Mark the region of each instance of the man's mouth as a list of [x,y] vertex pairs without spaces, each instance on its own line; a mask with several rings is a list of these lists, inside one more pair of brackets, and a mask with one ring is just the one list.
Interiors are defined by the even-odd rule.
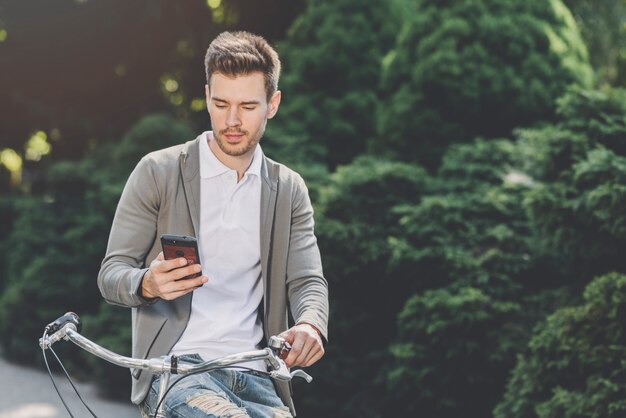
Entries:
[[245,134],[241,132],[227,132],[223,134],[225,138],[226,138],[228,142],[237,142],[241,140]]

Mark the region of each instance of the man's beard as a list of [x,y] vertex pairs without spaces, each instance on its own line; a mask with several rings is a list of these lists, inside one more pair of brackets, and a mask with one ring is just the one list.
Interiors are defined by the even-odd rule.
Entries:
[[[220,149],[227,155],[235,157],[244,155],[255,148],[264,132],[264,128],[253,137],[250,137],[248,131],[240,130],[226,129],[220,131],[219,134],[214,131],[214,137]],[[239,134],[243,135],[242,140],[239,144],[233,145],[222,139],[222,135],[226,135],[229,134]]]

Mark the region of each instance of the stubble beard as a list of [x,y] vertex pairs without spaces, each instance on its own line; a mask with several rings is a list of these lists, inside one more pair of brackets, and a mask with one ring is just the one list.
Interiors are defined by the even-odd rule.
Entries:
[[[218,132],[214,132],[214,137],[218,146],[224,154],[234,157],[239,157],[251,152],[259,142],[265,130],[264,125],[251,137],[249,131],[228,129],[222,130]],[[238,145],[232,145],[222,138],[222,135],[231,134],[234,133],[243,134],[243,139]]]

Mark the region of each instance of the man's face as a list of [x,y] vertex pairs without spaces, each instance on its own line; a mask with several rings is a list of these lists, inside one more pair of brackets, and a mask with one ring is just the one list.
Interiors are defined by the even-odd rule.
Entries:
[[247,157],[252,155],[256,146],[264,132],[267,120],[274,116],[280,102],[280,92],[276,91],[268,103],[263,75],[260,71],[232,78],[219,73],[213,73],[210,79],[210,84],[206,88],[206,100],[214,137],[221,151],[232,157]]

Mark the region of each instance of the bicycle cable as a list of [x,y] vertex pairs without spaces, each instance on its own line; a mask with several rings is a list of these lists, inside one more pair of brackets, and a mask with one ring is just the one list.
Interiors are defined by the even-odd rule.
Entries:
[[[158,402],[154,411],[153,418],[158,418],[157,416],[159,409],[161,405],[164,401],[169,392],[173,389],[174,386],[186,378],[197,374],[207,372],[205,371],[198,371],[196,372],[187,374],[183,376],[179,379],[173,382],[167,389],[164,393],[160,401]],[[247,371],[255,371],[259,373],[264,374],[269,376],[270,374],[267,372],[258,371],[258,370],[247,367],[241,366],[221,366],[209,371],[213,371],[220,370],[229,368],[232,369],[237,369]]]
[[49,348],[50,350],[53,354],[57,361],[67,378],[74,391],[78,397],[81,402],[94,418],[98,418],[96,414],[92,411],[83,399],[73,382],[69,374],[62,363],[55,351],[50,346]]
[[[54,356],[69,382],[71,386],[81,402],[94,418],[98,418],[96,414],[89,407],[83,399],[70,376],[59,357],[51,346],[47,348],[52,352]],[[44,355],[44,361],[53,384],[58,395],[71,418],[75,418],[74,417],[65,401],[61,395],[59,390],[54,379],[49,366],[46,353],[44,348],[42,346],[43,357]],[[48,331],[46,328],[43,335],[44,341]]]
[[[42,346],[42,352],[45,364],[52,382],[55,389],[61,401],[71,418],[74,418],[74,416],[71,412],[69,408],[61,394],[58,388],[50,368],[48,362],[46,353],[43,343]],[[43,341],[47,340],[46,339],[48,330],[46,329],[45,328],[43,335]]]

